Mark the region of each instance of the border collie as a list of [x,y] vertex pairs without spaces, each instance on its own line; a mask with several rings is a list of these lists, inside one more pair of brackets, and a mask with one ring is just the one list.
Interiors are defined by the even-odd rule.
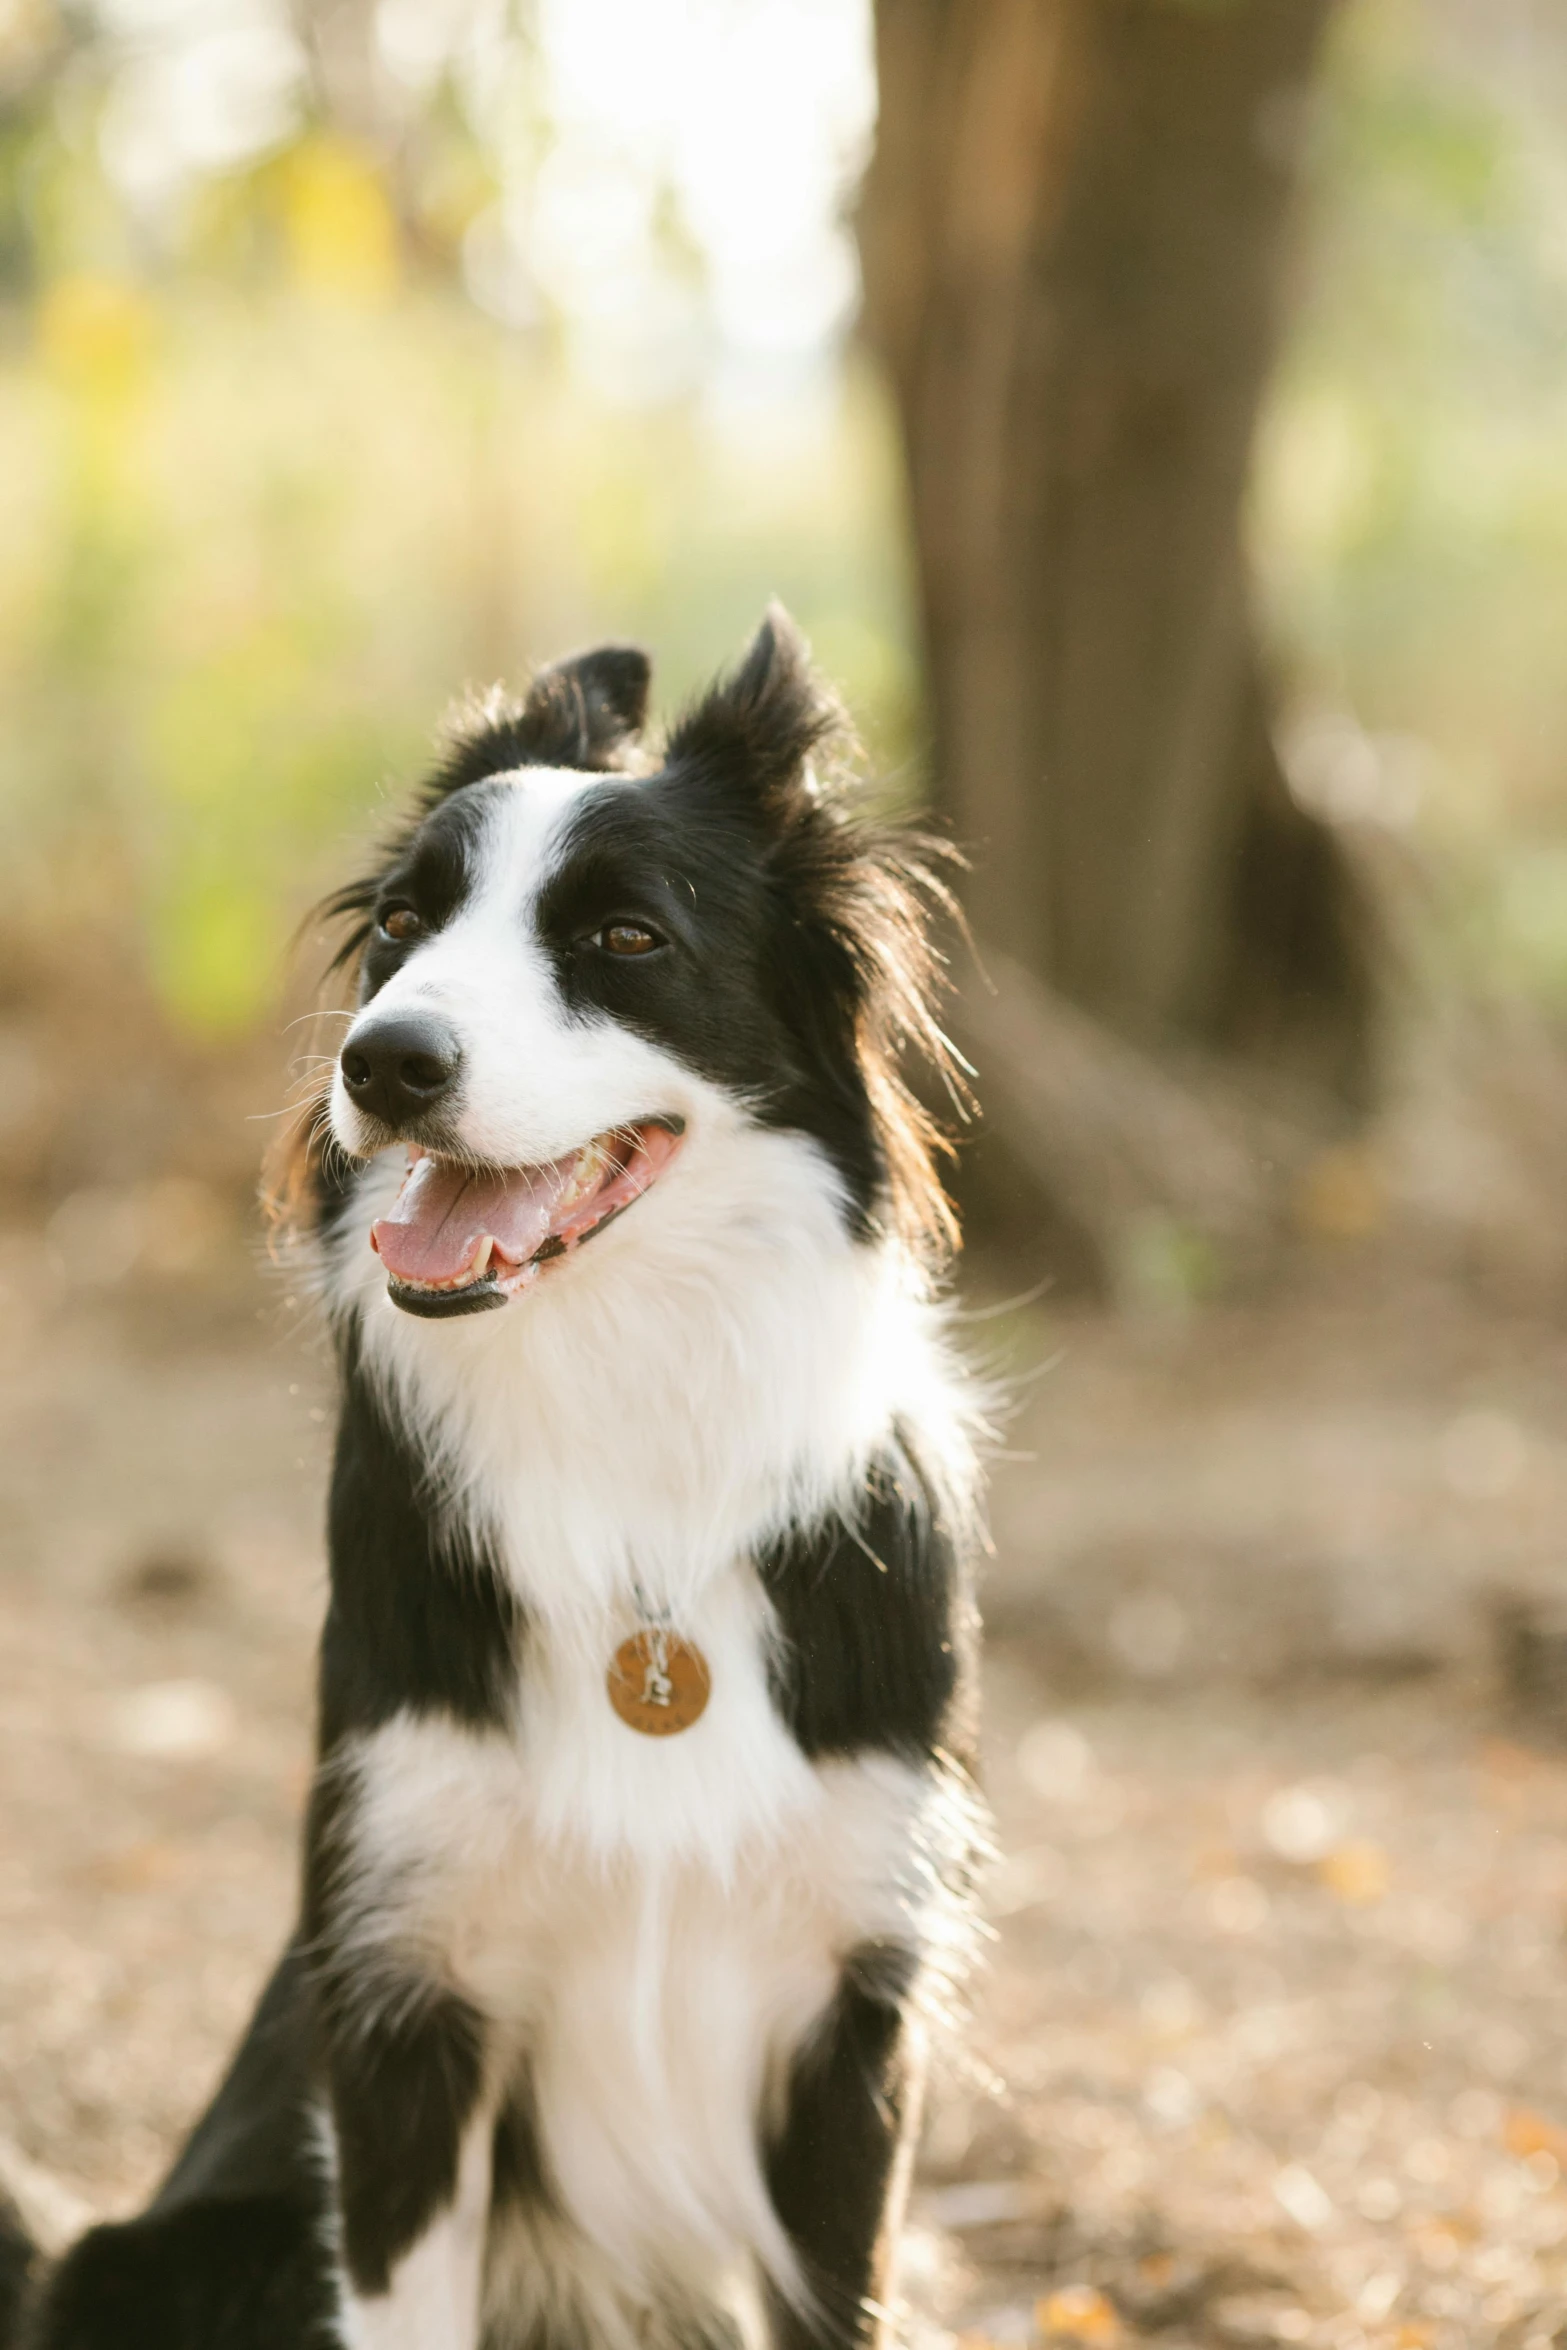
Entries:
[[965,1396],[932,1291],[952,1230],[932,1165],[933,1132],[899,1072],[911,1044],[942,1058],[922,915],[934,885],[915,851],[867,823],[823,761],[838,718],[789,619],[775,606],[738,668],[644,754],[647,659],[609,646],[543,671],[525,700],[473,709],[377,870],[336,897],[359,998],[301,1152],[301,1211],[337,1344],[342,1406],[330,1500],[331,1575],[299,1923],[225,2082],[145,2215],[92,2231],[44,2282],[23,2338],[43,2350],[806,2350],[883,2341],[928,2028],[965,1959],[982,1814],[971,1783],[976,1486]]

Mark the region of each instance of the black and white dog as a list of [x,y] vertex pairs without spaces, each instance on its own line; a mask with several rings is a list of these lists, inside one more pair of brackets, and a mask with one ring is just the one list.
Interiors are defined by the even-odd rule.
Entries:
[[643,757],[646,659],[608,647],[543,672],[523,704],[489,703],[470,717],[379,870],[338,897],[361,985],[309,1155],[310,1224],[341,1363],[342,1409],[330,1503],[331,1580],[300,1923],[224,2086],[146,2214],[90,2233],[47,2280],[23,2338],[47,2350],[688,2350],[708,2345],[844,2346],[882,2339],[928,2018],[964,1958],[980,1811],[970,1784],[975,1486],[965,1399],[931,1287],[949,1233],[926,1121],[898,1074],[908,1044],[936,1049],[919,867],[816,768],[835,713],[788,618],[775,609],[739,666]]

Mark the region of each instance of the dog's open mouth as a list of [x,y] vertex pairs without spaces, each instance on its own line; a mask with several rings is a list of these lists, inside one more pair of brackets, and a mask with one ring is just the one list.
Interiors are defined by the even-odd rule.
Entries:
[[671,1118],[641,1121],[600,1136],[567,1157],[541,1165],[477,1170],[420,1149],[411,1153],[409,1170],[391,1213],[372,1226],[371,1243],[386,1267],[390,1297],[400,1308],[422,1317],[442,1317],[499,1307],[534,1283],[544,1269],[600,1230],[655,1183],[680,1147],[684,1121]]

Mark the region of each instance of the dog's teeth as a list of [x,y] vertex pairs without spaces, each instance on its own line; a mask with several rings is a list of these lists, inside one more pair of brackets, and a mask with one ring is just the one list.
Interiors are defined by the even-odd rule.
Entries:
[[599,1184],[608,1164],[608,1156],[601,1143],[595,1140],[579,1154],[575,1168],[555,1210],[556,1218],[573,1207]]
[[495,1245],[492,1236],[485,1235],[479,1243],[469,1264],[457,1273],[432,1285],[439,1290],[452,1291],[471,1286],[483,1276],[489,1264]]
[[431,1281],[405,1280],[402,1286],[432,1294],[437,1294],[459,1290],[473,1285],[486,1275],[495,1247],[493,1237],[486,1235],[477,1246],[473,1257],[465,1268],[456,1274]]

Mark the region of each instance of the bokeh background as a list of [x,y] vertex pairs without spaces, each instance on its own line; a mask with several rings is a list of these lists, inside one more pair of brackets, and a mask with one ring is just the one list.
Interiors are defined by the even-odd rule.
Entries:
[[955,952],[953,1021],[986,1108],[954,1175],[972,1234],[958,1300],[971,1346],[1013,1397],[997,1468],[988,1775],[1001,1820],[996,1941],[969,2056],[946,2073],[923,2157],[906,2292],[922,2340],[1540,2350],[1567,2339],[1567,1416],[1567,1059],[1567,22],[1543,0],[491,0],[0,0],[0,2121],[0,2172],[46,2239],[145,2195],[198,2107],[286,1928],[305,1775],[331,1375],[307,1305],[267,1263],[253,1192],[314,999],[313,904],[397,801],[455,695],[604,634],[646,642],[666,711],[736,651],[772,593],[789,602],[856,715],[872,788],[958,836],[986,976]]

